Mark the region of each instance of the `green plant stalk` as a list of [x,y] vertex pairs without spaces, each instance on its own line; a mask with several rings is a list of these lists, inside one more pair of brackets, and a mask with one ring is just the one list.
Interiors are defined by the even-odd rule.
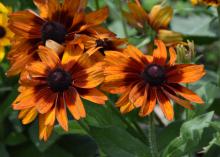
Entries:
[[123,18],[123,11],[122,4],[121,0],[119,0],[119,4],[118,2],[119,6],[119,7],[121,14],[122,20],[122,24],[124,32],[126,38],[128,38],[128,33],[125,20]]
[[96,9],[98,9],[96,10],[100,9],[99,2],[99,0],[95,0]]
[[219,30],[220,28],[220,7],[217,7],[218,16],[219,22]]
[[155,126],[153,121],[154,117],[154,113],[150,113],[152,114],[149,116],[149,128],[148,135],[149,145],[151,153],[151,156],[154,157],[159,157],[158,148],[156,138]]

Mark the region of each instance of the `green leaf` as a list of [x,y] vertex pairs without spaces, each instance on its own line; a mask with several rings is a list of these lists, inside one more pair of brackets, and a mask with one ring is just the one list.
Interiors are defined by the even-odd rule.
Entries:
[[118,112],[117,109],[111,107],[112,103],[111,105],[109,102],[105,105],[98,105],[88,101],[84,101],[85,106],[87,114],[86,120],[88,124],[99,127],[106,126],[110,126],[114,125],[115,126],[119,126],[125,128],[125,125],[120,117],[121,116]]
[[69,122],[69,131],[67,132],[62,129],[63,128],[58,125],[55,126],[54,130],[58,135],[69,134],[76,134],[85,135],[87,134],[85,130],[81,127],[78,121],[72,120],[70,121]]
[[146,145],[136,138],[134,137],[125,130],[122,129],[122,128],[111,126],[107,127],[101,127],[103,128],[97,127],[91,127],[91,129],[90,131],[92,136],[103,151],[108,157],[148,157],[150,156],[149,149]]
[[54,144],[59,137],[60,136],[58,136],[55,134],[54,134],[49,138],[47,142],[41,141],[39,139],[38,127],[38,123],[37,121],[29,128],[28,132],[31,140],[40,152],[45,152],[50,146]]
[[170,143],[165,149],[163,153],[163,157],[171,157],[182,156],[186,154],[195,150],[201,139],[204,129],[205,128],[206,128],[210,125],[209,123],[211,120],[213,116],[214,112],[211,112],[198,116],[191,120],[186,122],[181,126],[180,131],[180,136],[171,141]]
[[6,139],[5,143],[8,145],[12,146],[21,144],[27,141],[27,139],[25,135],[21,133],[11,132],[13,133],[10,133],[8,137]]
[[5,147],[5,144],[4,146],[1,142],[0,145],[0,151],[1,157],[9,157],[9,154]]
[[[190,39],[195,41],[195,43],[200,44],[208,44],[218,39],[218,35],[211,29],[211,25],[209,24],[216,18],[203,14],[200,15],[200,16],[193,14],[189,15],[191,16],[183,17],[179,16],[175,16],[172,21],[171,26],[174,31],[179,32],[185,35],[187,39]],[[195,25],[195,24],[199,24],[200,25]]]
[[71,134],[73,135],[63,135],[57,142],[60,146],[61,147],[67,151],[67,152],[72,154],[73,156],[80,157],[93,157],[98,155],[98,147],[94,140],[91,137],[87,136],[80,135],[74,134],[75,135]]

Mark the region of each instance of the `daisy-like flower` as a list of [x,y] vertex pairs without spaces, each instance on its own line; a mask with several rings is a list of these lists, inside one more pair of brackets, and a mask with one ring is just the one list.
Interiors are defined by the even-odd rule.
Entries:
[[220,6],[220,0],[191,0],[192,4],[194,5],[203,4],[211,6]]
[[5,46],[10,46],[11,42],[10,44],[10,40],[13,36],[13,34],[8,28],[8,18],[7,16],[9,12],[10,14],[10,8],[5,7],[1,2],[0,5],[0,62],[2,61],[5,55]]
[[38,58],[36,51],[39,45],[45,45],[47,40],[52,40],[60,44],[64,44],[74,39],[75,35],[81,33],[86,34],[87,29],[98,25],[102,23],[108,16],[108,8],[106,7],[97,11],[86,14],[85,12],[85,8],[87,4],[87,0],[66,0],[62,3],[59,2],[59,0],[33,0],[34,4],[39,8],[40,15],[37,14],[30,10],[20,11],[14,13],[10,15],[9,26],[15,34],[15,40],[9,53],[8,58],[12,64],[11,67],[7,73],[8,76],[13,75],[19,74],[25,66],[29,62]]
[[172,48],[169,49],[169,61],[167,55],[167,51],[165,45],[162,41],[156,40],[155,43],[157,47],[153,52],[153,56],[145,55],[139,50],[133,46],[129,46],[125,49],[123,53],[114,52],[114,51],[106,53],[106,67],[104,72],[106,76],[102,89],[108,92],[116,94],[122,94],[116,104],[120,109],[121,112],[124,113],[128,112],[136,108],[140,108],[139,116],[144,116],[149,115],[154,109],[157,102],[165,115],[168,120],[173,120],[174,114],[173,107],[170,100],[171,100],[184,107],[189,109],[193,109],[193,105],[189,102],[193,102],[201,104],[204,103],[202,99],[192,91],[180,84],[183,83],[192,83],[197,81],[205,75],[204,67],[203,65],[187,64],[175,64],[176,56],[175,50]]
[[[104,81],[103,67],[103,63],[95,63],[91,61],[88,54],[92,54],[92,52],[84,53],[82,49],[78,46],[71,46],[66,47],[62,60],[60,60],[56,52],[43,46],[40,46],[38,51],[41,61],[34,61],[30,64],[26,66],[26,71],[22,72],[20,80],[20,86],[19,90],[20,94],[12,104],[14,110],[20,110],[19,119],[21,119],[23,124],[30,124],[39,114],[39,138],[42,139],[47,140],[53,129],[56,119],[63,129],[67,131],[68,129],[68,121],[66,108],[67,108],[76,120],[86,117],[86,112],[82,102],[82,98],[98,104],[105,104],[107,97],[101,92],[96,87]],[[95,52],[97,50],[93,49],[91,51]]]
[[97,61],[101,61],[104,59],[105,51],[113,50],[114,51],[122,51],[122,49],[126,46],[127,42],[126,39],[123,39],[117,38],[116,34],[115,34],[108,30],[102,27],[95,27],[97,28],[88,29],[88,31],[90,34],[89,36],[87,35],[80,36],[75,42],[79,43],[83,43],[86,50],[93,48],[99,48],[99,50],[95,53],[92,56],[93,59]]
[[124,15],[127,20],[129,24],[139,29],[141,29],[141,31],[146,31],[148,30],[147,27],[148,26],[153,30],[155,31],[156,38],[160,40],[162,40],[168,45],[172,45],[180,42],[183,40],[181,34],[170,30],[169,31],[168,26],[172,18],[173,14],[173,10],[170,6],[166,6],[164,7],[160,5],[155,5],[152,9],[150,13],[148,13],[139,5],[135,3],[128,3],[128,5],[130,12],[124,12]]

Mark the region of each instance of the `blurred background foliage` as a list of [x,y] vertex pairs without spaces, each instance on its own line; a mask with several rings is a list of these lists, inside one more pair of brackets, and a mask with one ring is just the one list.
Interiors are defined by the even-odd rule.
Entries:
[[[71,120],[69,125],[70,130],[67,134],[58,126],[55,127],[54,133],[47,143],[38,140],[38,122],[27,126],[22,126],[20,121],[17,118],[17,112],[11,110],[10,105],[17,95],[17,84],[18,78],[6,78],[5,73],[9,65],[6,59],[0,64],[0,157],[65,157],[106,157],[146,157],[150,156],[149,145],[146,138],[148,131],[147,118],[139,118],[136,111],[130,113],[122,116],[117,109],[113,107],[117,96],[109,95],[110,99],[104,107],[93,104],[89,102],[85,102],[87,113],[87,118],[79,121]],[[175,105],[175,121],[169,124],[163,117],[159,117],[154,121],[157,125],[157,138],[159,146],[159,152],[162,157],[180,157],[185,156],[191,157],[195,156],[214,157],[220,156],[220,65],[219,61],[220,57],[220,25],[218,21],[218,16],[216,8],[201,6],[192,6],[190,2],[186,0],[168,0],[164,1],[158,0],[142,0],[143,7],[149,11],[153,5],[161,2],[170,5],[174,8],[174,17],[170,26],[172,30],[183,33],[186,39],[195,40],[197,55],[196,63],[205,64],[207,72],[207,74],[201,81],[190,86],[190,88],[197,92],[205,101],[207,105],[201,106],[196,105],[196,110],[186,112],[183,108]],[[127,9],[126,0],[89,0],[88,10],[94,10],[98,7],[108,5],[111,11],[110,16],[104,25],[119,36],[123,38],[127,37],[130,43],[134,44],[144,50],[144,47],[149,41],[148,37],[144,37],[139,35],[136,30],[123,23],[125,20],[122,18],[120,10]],[[31,9],[36,10],[32,0],[0,0],[0,1],[8,6],[12,7],[14,11],[26,9]]]

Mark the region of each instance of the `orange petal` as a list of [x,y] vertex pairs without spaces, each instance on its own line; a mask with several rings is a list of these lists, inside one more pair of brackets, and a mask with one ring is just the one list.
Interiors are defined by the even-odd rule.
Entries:
[[170,47],[169,50],[170,55],[170,59],[168,64],[173,65],[175,64],[177,57],[175,49],[172,47]]
[[50,126],[54,125],[55,119],[55,107],[53,108],[49,111],[46,113],[45,114],[45,118],[44,125],[46,126]]
[[79,95],[75,88],[72,88],[70,89],[66,92],[64,94],[65,100],[68,108],[71,113],[76,120],[79,120],[81,118],[85,118],[86,116],[86,114],[83,104]]
[[143,104],[139,113],[139,115],[143,117],[148,115],[153,111],[156,104],[156,89],[153,87],[149,87],[148,92],[149,93],[145,92],[146,97],[145,98],[145,99],[147,101],[143,102]]
[[109,12],[109,11],[108,7],[105,7],[101,9],[94,12],[92,12],[86,15],[85,20],[86,24],[93,26],[98,25],[105,21],[108,16]]
[[167,120],[172,121],[174,117],[174,114],[173,107],[168,98],[162,91],[160,88],[158,88],[156,93],[157,99],[161,109],[162,109],[163,112]]
[[50,126],[51,125],[45,125],[44,126],[45,122],[46,115],[39,115],[39,138],[40,140],[44,139],[42,140],[47,141],[50,136],[51,136],[53,128],[54,128],[54,125]]
[[168,6],[164,7],[162,7],[158,5],[157,5],[153,7],[150,14],[150,21],[151,25],[154,29],[158,30],[158,28],[166,28],[170,22],[173,16],[173,10],[172,8]]
[[194,108],[192,104],[190,102],[179,98],[173,94],[172,94],[164,89],[163,90],[163,91],[167,96],[168,97],[178,104],[182,106],[191,110],[195,109]]
[[93,66],[89,68],[82,70],[78,71],[77,73],[73,73],[73,78],[74,86],[82,88],[92,88],[96,87],[104,81],[103,66],[103,64],[102,63],[98,63]]
[[167,57],[167,53],[165,44],[160,40],[155,40],[155,44],[157,47],[154,51],[153,53],[154,61],[156,64],[163,65],[166,63]]
[[129,101],[130,99],[131,103],[133,103],[136,107],[140,105],[134,103],[138,100],[137,99],[144,95],[145,91],[146,91],[146,87],[145,83],[141,81],[142,82],[139,82],[135,85],[133,87],[130,92],[129,97]]
[[125,48],[123,52],[126,56],[127,55],[133,58],[139,62],[142,63],[142,60],[143,54],[140,50],[135,47],[131,45],[128,45],[126,49]]
[[15,12],[11,14],[10,13],[9,27],[12,31],[13,32],[17,35],[21,36],[25,38],[32,39],[36,39],[34,38],[40,39],[41,37],[41,26],[43,25],[44,21],[44,20],[40,18],[37,14],[30,10],[24,10],[26,11],[21,11]]
[[[34,121],[38,114],[38,113],[35,107],[34,107],[30,109],[28,109],[28,111],[22,119],[22,124],[24,124],[25,125],[30,123]],[[19,115],[21,116],[20,113]]]
[[27,91],[20,94],[19,95],[16,99],[12,104],[13,109],[16,110],[21,110],[30,108],[35,106],[36,104],[34,90],[27,90]]
[[163,41],[166,45],[167,46],[171,46],[175,45],[179,43],[183,40],[183,35],[180,33],[169,30],[163,29],[159,29],[157,35],[157,37],[158,39]]
[[80,89],[76,90],[78,91],[80,96],[85,99],[98,104],[105,104],[105,101],[108,100],[108,97],[104,94],[95,88],[91,89]]
[[58,121],[62,128],[66,131],[68,131],[68,120],[67,116],[66,107],[64,104],[64,96],[60,96],[60,99],[59,97],[58,102],[56,106],[56,117]]
[[30,55],[22,55],[19,57],[15,59],[17,60],[13,60],[13,64],[12,62],[10,69],[6,72],[6,74],[8,77],[10,76],[13,76],[18,74],[24,70],[26,65],[32,61],[32,54],[28,54]]
[[44,18],[45,19],[51,20],[55,18],[54,15],[57,14],[55,13],[59,11],[60,7],[60,5],[57,0],[34,0],[34,3],[38,8],[40,12],[40,16]]
[[55,51],[46,47],[42,46],[39,46],[39,50],[38,52],[39,56],[43,63],[47,65],[52,69],[56,67],[56,66],[60,64],[60,60],[59,57]]
[[130,12],[123,12],[124,17],[126,18],[129,24],[135,27],[141,28],[145,27],[144,26],[148,21],[148,15],[145,10],[141,7],[134,3],[128,3],[128,5]]
[[127,113],[131,111],[136,107],[128,101],[129,102],[127,102],[122,106],[120,108],[120,112],[123,114]]
[[62,64],[65,70],[68,71],[73,67],[73,65],[77,63],[77,61],[83,53],[83,49],[78,45],[76,45],[68,44],[65,49],[65,51],[63,55],[62,62]]
[[26,66],[26,70],[31,74],[29,75],[45,76],[47,75],[47,71],[49,70],[49,67],[43,63],[39,61],[34,61],[36,62],[33,62]]
[[181,65],[182,64],[174,66],[173,66],[169,72],[167,72],[167,82],[170,83],[192,83],[197,81],[201,79],[205,74],[204,66],[202,65],[185,64]]
[[52,92],[49,89],[45,88],[47,89],[43,89],[38,92],[35,99],[37,100],[35,100],[36,102],[36,106],[39,113],[43,114],[48,112],[53,106],[55,102],[57,96],[58,95]]
[[176,93],[188,100],[192,102],[194,102],[200,104],[204,104],[204,101],[195,93],[187,88],[182,86],[178,84],[169,84],[167,87]]

